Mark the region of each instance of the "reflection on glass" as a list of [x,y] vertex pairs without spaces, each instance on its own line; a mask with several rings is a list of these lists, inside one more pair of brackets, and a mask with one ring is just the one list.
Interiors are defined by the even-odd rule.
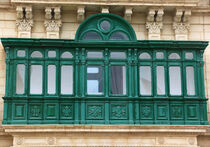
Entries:
[[17,64],[16,80],[16,93],[19,94],[23,94],[24,93],[25,85],[25,65],[23,64]]
[[91,51],[87,53],[87,57],[90,58],[102,58],[103,56],[103,52],[93,52]]
[[169,55],[169,59],[180,59],[180,58],[179,54],[175,53],[172,53]]
[[126,70],[125,66],[111,66],[110,70],[111,68],[111,94],[126,94]]
[[101,29],[105,31],[109,30],[111,25],[110,25],[109,21],[105,20],[103,21],[102,21],[100,25]]
[[70,52],[66,51],[67,52],[62,53],[61,58],[72,58],[73,56]]
[[110,57],[112,59],[125,59],[126,57],[126,56],[125,52],[111,52]]
[[139,59],[151,59],[151,56],[147,53],[141,53],[139,57]]
[[48,57],[52,57],[50,58],[55,57],[56,57],[56,51],[48,51]]
[[36,57],[40,58],[43,57],[42,53],[38,51],[34,51],[31,55],[31,57],[35,57],[38,58]]
[[103,92],[103,80],[102,67],[100,66],[88,66],[87,69],[87,93],[90,94],[102,94]]
[[140,70],[139,68],[140,72],[140,94],[143,95],[150,95],[152,94],[151,87],[151,67],[149,66],[140,66]]
[[17,56],[20,57],[25,57],[25,50],[18,50],[17,52]]
[[185,54],[185,58],[188,59],[193,59],[193,53],[191,52],[186,52]]
[[156,58],[159,59],[163,59],[164,57],[164,53],[162,52],[156,52]]
[[194,70],[193,66],[187,66],[186,69],[186,73],[187,87],[187,95],[195,95],[195,89],[194,74]]
[[115,32],[110,36],[110,40],[129,40],[128,36],[124,33],[122,32]]
[[164,66],[157,66],[156,72],[157,71],[156,75],[157,81],[157,94],[160,95],[165,95],[165,77]]
[[85,33],[84,37],[83,35],[83,40],[102,40],[101,36],[96,32],[92,31],[88,31],[90,32]]
[[72,94],[73,92],[73,69],[72,65],[62,65],[61,70],[61,94]]
[[181,74],[180,67],[178,66],[170,66],[169,69],[169,74],[170,90],[170,94],[173,95],[181,95]]
[[54,65],[48,65],[48,87],[47,85],[48,89],[48,94],[55,94],[56,92],[56,66]]
[[31,65],[30,72],[30,94],[42,94],[42,82],[43,84],[42,78],[43,72],[42,65]]

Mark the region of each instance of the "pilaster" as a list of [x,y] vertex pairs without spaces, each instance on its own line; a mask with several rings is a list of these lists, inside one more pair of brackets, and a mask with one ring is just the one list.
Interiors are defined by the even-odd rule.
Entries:
[[32,6],[18,6],[16,7],[17,17],[16,24],[18,28],[17,27],[18,31],[18,37],[21,38],[30,38],[31,36],[31,29],[33,26],[33,21],[32,17],[33,19],[32,10]]
[[175,39],[178,40],[188,40],[188,35],[190,28],[189,18],[191,15],[191,10],[189,9],[182,8],[178,8],[177,7],[176,12],[174,17],[173,28],[175,32]]
[[153,8],[149,8],[148,14],[147,16],[146,29],[148,29],[148,40],[160,40],[161,38],[161,30],[163,27],[163,23],[162,23],[164,11],[163,12],[163,8],[157,8],[151,7]]
[[59,7],[46,7],[45,10],[45,20],[44,24],[46,28],[46,32],[47,38],[59,38],[59,34],[60,28],[62,24],[61,17],[61,8]]

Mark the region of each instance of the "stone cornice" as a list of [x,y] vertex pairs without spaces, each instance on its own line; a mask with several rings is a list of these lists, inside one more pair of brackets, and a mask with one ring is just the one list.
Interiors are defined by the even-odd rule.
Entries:
[[154,0],[137,0],[139,1],[133,0],[126,0],[128,1],[123,0],[119,0],[109,1],[111,0],[105,1],[101,0],[93,1],[84,1],[70,0],[34,0],[11,0],[11,3],[25,3],[36,4],[34,3],[43,4],[66,4],[83,5],[117,5],[134,6],[144,6],[142,5],[149,6],[197,6],[199,2],[199,0],[184,0],[186,1],[180,0],[166,0],[164,1],[160,0],[156,0],[154,3]]
[[118,133],[168,133],[174,133],[178,134],[181,133],[200,134],[205,134],[209,126],[200,126],[196,125],[192,126],[188,125],[2,125],[6,133],[26,133],[30,132],[43,133],[52,133],[50,132],[59,133],[70,132],[74,133],[87,132],[95,132]]

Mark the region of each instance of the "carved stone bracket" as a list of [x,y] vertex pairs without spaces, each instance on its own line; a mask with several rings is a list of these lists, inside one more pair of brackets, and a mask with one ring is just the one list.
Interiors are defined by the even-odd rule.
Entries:
[[62,24],[61,17],[61,8],[59,7],[46,7],[45,10],[45,22],[44,22],[46,29],[47,34],[47,38],[59,38],[59,34],[60,28]]
[[161,28],[162,30],[163,25],[162,21],[163,19],[163,15],[164,13],[163,8],[156,8],[152,7],[154,8],[149,8],[148,14],[147,16],[146,29],[148,29],[148,39],[153,40],[159,40],[160,38]]
[[191,16],[191,10],[182,8],[177,8],[176,11],[176,13],[174,17],[173,28],[175,32],[175,39],[178,40],[187,40],[188,38],[188,33],[190,29],[189,17]]
[[131,22],[132,14],[133,13],[132,8],[128,7],[125,8],[124,19],[127,20],[129,22]]
[[109,13],[109,7],[102,7],[101,9],[101,13]]
[[32,8],[31,6],[17,6],[16,9],[17,13],[17,17],[16,24],[18,27],[18,37],[25,38],[30,38],[31,36],[31,29],[33,25],[33,21]]
[[77,9],[77,21],[79,22],[83,22],[85,17],[85,6],[79,6]]

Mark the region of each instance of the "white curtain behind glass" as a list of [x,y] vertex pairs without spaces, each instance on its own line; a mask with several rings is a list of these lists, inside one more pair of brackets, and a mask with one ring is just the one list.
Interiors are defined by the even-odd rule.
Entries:
[[31,65],[30,74],[30,94],[42,94],[42,82],[43,84],[42,77],[43,73],[42,69],[42,65]]
[[70,65],[62,65],[61,70],[61,94],[72,94],[73,92],[73,67]]
[[48,65],[48,87],[47,85],[48,89],[48,94],[55,94],[56,92],[56,66],[54,65]]
[[157,66],[156,71],[157,85],[157,94],[160,95],[165,95],[165,77],[164,66]]
[[19,64],[17,65],[16,80],[16,93],[19,94],[23,94],[24,93],[25,83],[25,65],[23,64]]
[[169,69],[169,74],[170,90],[170,94],[173,95],[181,95],[181,76],[180,67],[178,66],[170,66]]
[[149,66],[140,66],[140,94],[145,95],[151,95],[151,67]]
[[187,95],[195,95],[195,89],[194,74],[194,70],[193,66],[187,66],[186,69],[186,73],[187,87]]

